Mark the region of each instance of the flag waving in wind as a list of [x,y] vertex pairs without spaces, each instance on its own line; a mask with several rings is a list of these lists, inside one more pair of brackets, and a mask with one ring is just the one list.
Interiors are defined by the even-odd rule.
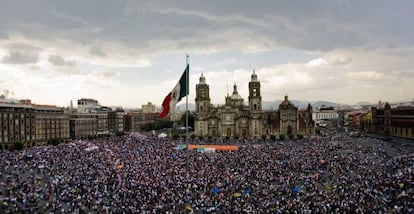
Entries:
[[181,99],[189,94],[189,64],[187,64],[186,68],[177,84],[172,90],[164,99],[163,103],[162,104],[163,109],[161,113],[160,114],[160,118],[164,118],[166,116],[170,113],[170,111],[174,110],[176,105]]

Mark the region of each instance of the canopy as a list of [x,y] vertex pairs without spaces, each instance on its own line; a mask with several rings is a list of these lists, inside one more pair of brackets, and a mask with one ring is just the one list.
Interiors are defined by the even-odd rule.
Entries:
[[209,150],[212,151],[234,151],[238,150],[238,146],[232,145],[197,145],[191,144],[190,143],[189,148],[192,149],[204,148],[205,151]]
[[232,195],[235,197],[240,197],[242,194],[239,192],[237,192]]
[[160,133],[158,136],[158,138],[164,138],[168,136],[166,133]]

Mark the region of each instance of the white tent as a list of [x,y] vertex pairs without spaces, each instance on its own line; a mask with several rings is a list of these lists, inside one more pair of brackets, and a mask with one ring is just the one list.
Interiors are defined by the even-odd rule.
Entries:
[[158,136],[158,138],[163,138],[167,137],[167,134],[165,133],[160,133]]

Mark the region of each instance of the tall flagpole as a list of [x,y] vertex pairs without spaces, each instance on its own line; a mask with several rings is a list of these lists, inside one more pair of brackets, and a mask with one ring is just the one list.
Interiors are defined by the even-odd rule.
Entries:
[[189,64],[189,56],[187,53],[186,58],[186,68],[188,65],[188,72],[186,72],[186,82],[187,80],[186,88],[187,92],[186,101],[186,149],[187,147],[186,156],[186,164],[188,169],[189,150],[189,135],[188,118],[188,104],[189,86],[189,71],[190,73]]

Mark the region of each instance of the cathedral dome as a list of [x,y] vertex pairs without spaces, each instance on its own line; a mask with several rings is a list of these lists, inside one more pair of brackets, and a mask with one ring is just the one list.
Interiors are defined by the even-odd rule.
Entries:
[[231,97],[232,100],[242,100],[243,98],[238,94],[232,94]]
[[231,99],[234,100],[242,100],[243,98],[238,94],[237,90],[237,86],[238,85],[234,84],[234,90],[232,96],[231,94]]
[[279,109],[284,109],[297,108],[292,104],[294,103],[292,103],[288,100],[288,96],[286,94],[284,101],[279,105]]

